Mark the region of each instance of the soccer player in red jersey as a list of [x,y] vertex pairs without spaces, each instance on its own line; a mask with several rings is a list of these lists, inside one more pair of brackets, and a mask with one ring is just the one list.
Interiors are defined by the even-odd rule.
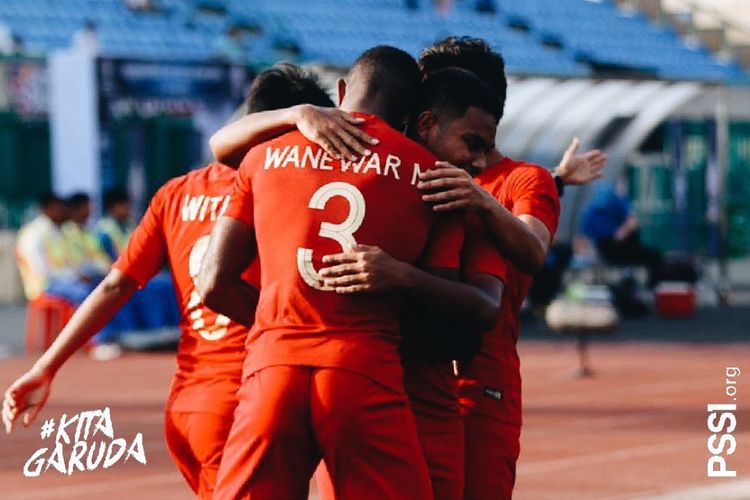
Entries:
[[[475,213],[482,221],[489,236],[510,263],[507,269],[506,286],[500,319],[493,330],[483,335],[482,345],[477,354],[460,365],[460,402],[464,417],[466,455],[465,499],[511,498],[515,477],[516,462],[520,452],[521,406],[520,364],[516,348],[518,337],[518,315],[532,279],[531,274],[541,268],[550,242],[556,230],[559,214],[559,195],[551,175],[541,167],[504,158],[495,150],[489,154],[487,169],[471,172],[448,168],[423,176],[420,187],[428,191],[424,199],[435,204],[435,210],[463,210]],[[425,74],[449,66],[458,66],[475,72],[492,86],[501,96],[505,96],[507,86],[502,58],[492,52],[484,41],[473,39],[447,39],[424,51],[419,61]]]
[[[403,318],[402,329],[404,340],[402,359],[405,375],[405,387],[416,418],[421,443],[430,471],[434,496],[439,499],[456,500],[463,498],[464,478],[464,428],[458,405],[458,386],[451,359],[460,358],[463,345],[479,344],[480,339],[460,323],[437,325],[428,316],[409,314]],[[416,114],[410,127],[415,138],[443,159],[466,169],[482,169],[487,151],[493,146],[495,133],[493,115],[488,113],[487,101],[501,104],[491,89],[472,73],[454,67],[432,73],[422,84]],[[402,282],[399,276],[408,275],[408,267],[378,249],[357,248],[352,252],[323,258],[333,266],[320,271],[327,284],[337,287],[341,293],[355,293],[388,287],[388,284]],[[463,275],[482,274],[505,280],[506,262],[486,236],[480,220],[472,215],[467,222],[466,238],[461,253],[461,270]],[[464,339],[456,338],[455,331],[460,331]],[[396,291],[398,287],[390,287],[388,291]],[[487,129],[482,123],[493,125]]]
[[[463,237],[463,226],[433,217],[415,187],[419,172],[435,165],[435,157],[396,131],[404,126],[421,80],[416,64],[408,54],[390,47],[376,47],[365,52],[350,70],[348,82],[338,84],[342,111],[358,111],[364,132],[380,140],[371,153],[356,160],[333,159],[296,131],[254,148],[242,162],[231,207],[214,229],[200,285],[206,303],[216,308],[241,297],[233,290],[237,273],[245,263],[238,256],[251,251],[254,236],[263,271],[262,285],[255,325],[248,340],[248,353],[239,402],[219,473],[216,495],[221,498],[306,498],[310,476],[322,457],[330,473],[335,493],[340,497],[432,498],[428,475],[404,391],[398,351],[399,338],[398,315],[404,294],[373,293],[352,297],[326,285],[318,274],[322,256],[362,244],[376,244],[405,262],[419,262],[430,269],[456,269]],[[477,326],[493,321],[499,305],[484,290],[415,270],[408,277],[409,295],[419,299],[412,307],[424,307],[439,316],[450,303],[451,313],[473,319]]]
[[[507,499],[512,497],[521,428],[521,388],[520,363],[516,348],[519,332],[518,316],[532,280],[532,274],[542,268],[550,242],[556,232],[560,208],[558,188],[549,172],[539,166],[513,160],[493,149],[488,156],[488,167],[482,171],[469,172],[453,169],[430,172],[422,176],[420,187],[428,192],[423,199],[434,204],[437,211],[462,210],[476,214],[482,221],[486,232],[509,262],[500,318],[492,330],[484,334],[481,347],[475,356],[460,365],[460,401],[464,417],[466,453],[465,499]],[[458,66],[476,73],[504,98],[507,86],[503,61],[483,40],[448,38],[425,50],[420,58],[421,70],[427,74],[448,66]],[[573,156],[576,146],[575,142],[566,154],[560,173],[571,174],[565,170],[573,160],[593,164],[591,177],[596,177],[606,158],[598,151],[588,153],[582,158]],[[571,178],[582,183],[588,180],[585,175]]]
[[[166,407],[165,432],[169,451],[192,490],[201,498],[211,498],[222,451],[230,428],[245,354],[244,342],[252,322],[259,278],[257,261],[242,275],[250,284],[239,282],[246,300],[231,312],[241,323],[232,321],[206,307],[196,291],[196,280],[214,222],[227,209],[236,175],[235,169],[215,163],[169,181],[156,193],[128,245],[103,282],[86,300],[50,348],[29,371],[12,384],[6,392],[3,407],[3,420],[9,433],[15,419],[25,412],[24,425],[30,425],[49,397],[51,381],[62,364],[110,319],[138,288],[144,286],[166,263],[170,266],[181,309],[181,336],[177,356],[177,368]],[[253,83],[246,103],[250,113],[304,103],[333,107],[333,103],[314,78],[293,65],[281,64],[260,74]]]
[[[496,247],[513,264],[504,266],[506,289],[503,299],[503,312],[493,330],[485,334],[479,353],[462,364],[461,401],[465,415],[466,455],[466,498],[511,498],[515,476],[515,464],[518,456],[521,417],[520,369],[516,347],[518,335],[518,313],[531,281],[531,274],[543,263],[549,243],[556,229],[559,206],[557,187],[547,172],[540,167],[503,158],[495,149],[488,156],[489,169],[468,167],[455,162],[462,170],[449,165],[421,175],[420,188],[427,190],[424,200],[434,203],[437,211],[458,210],[473,212]],[[503,62],[482,40],[449,38],[426,50],[419,63],[427,75],[451,66],[465,68],[481,76],[504,100],[506,83]],[[571,183],[585,183],[598,177],[606,158],[599,150],[575,156],[577,144],[575,140],[557,171]],[[412,386],[419,389],[418,401],[429,404],[414,405],[416,413],[428,415],[424,410],[430,403],[433,407],[448,406],[450,402],[438,385],[430,384],[430,365],[423,362],[413,373]],[[462,138],[445,127],[437,129],[437,135],[424,137],[429,147],[445,158]],[[369,269],[367,273],[345,275],[354,286],[365,286],[378,279],[376,273]],[[358,265],[367,258],[364,252],[358,256],[350,255],[352,265]],[[475,182],[470,175],[479,175]]]
[[[405,316],[402,326],[404,341],[402,352],[406,391],[416,418],[421,443],[430,471],[434,496],[439,499],[454,500],[463,498],[464,478],[464,428],[458,405],[458,386],[451,359],[462,358],[463,345],[479,344],[479,336],[473,334],[460,323],[437,325],[426,315],[412,315]],[[484,155],[493,145],[495,133],[494,126],[488,128],[482,124],[494,124],[493,117],[488,111],[487,102],[499,102],[492,90],[472,73],[455,68],[448,68],[429,75],[423,82],[415,116],[410,127],[415,138],[442,159],[467,170],[484,168]],[[399,283],[398,275],[409,275],[403,265],[378,249],[360,248],[352,252],[323,258],[334,267],[320,270],[326,284],[340,288],[340,293],[356,293],[386,287],[388,283]],[[466,240],[461,253],[461,270],[463,275],[482,274],[505,280],[506,262],[486,236],[480,220],[472,215],[467,222]],[[460,331],[463,338],[456,338],[455,331]]]

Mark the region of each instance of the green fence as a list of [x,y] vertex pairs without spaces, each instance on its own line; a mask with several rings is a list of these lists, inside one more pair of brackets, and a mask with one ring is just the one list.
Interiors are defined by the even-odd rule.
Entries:
[[750,122],[730,124],[728,170],[726,201],[728,228],[727,248],[730,256],[742,256],[747,254],[750,249]]
[[[629,191],[634,202],[641,224],[643,239],[649,244],[665,251],[684,249],[693,252],[710,253],[709,225],[706,217],[708,197],[706,176],[714,130],[712,123],[704,121],[679,123],[679,133],[675,134],[664,127],[664,153],[641,157],[628,166]],[[728,172],[723,196],[728,223],[725,247],[729,257],[742,257],[750,252],[750,123],[733,123],[730,127]],[[677,209],[675,186],[675,171],[672,161],[675,150],[674,140],[679,140],[679,152],[685,184],[685,209],[681,214]]]
[[118,185],[123,186],[128,185],[132,166],[135,161],[143,164],[145,176],[145,199],[149,200],[159,187],[170,178],[183,174],[193,167],[198,166],[201,159],[201,139],[190,117],[157,116],[145,119],[135,117],[118,119],[111,127],[111,169],[105,176],[105,187]]
[[35,201],[40,194],[51,189],[50,131],[47,118],[22,118],[11,112],[0,112],[0,228],[19,228],[29,209],[34,206]]

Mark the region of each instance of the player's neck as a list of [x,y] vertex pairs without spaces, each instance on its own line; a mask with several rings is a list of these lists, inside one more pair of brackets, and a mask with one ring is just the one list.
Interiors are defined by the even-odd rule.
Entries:
[[373,115],[377,116],[382,118],[382,110],[376,109],[379,107],[373,105],[369,103],[364,100],[345,100],[340,104],[340,109],[349,113],[355,112]]
[[379,102],[377,99],[369,99],[354,97],[349,98],[348,94],[341,103],[340,108],[342,110],[350,113],[355,112],[367,114],[376,116],[388,122],[392,127],[397,128],[397,124],[391,123],[394,121],[389,112],[388,106]]

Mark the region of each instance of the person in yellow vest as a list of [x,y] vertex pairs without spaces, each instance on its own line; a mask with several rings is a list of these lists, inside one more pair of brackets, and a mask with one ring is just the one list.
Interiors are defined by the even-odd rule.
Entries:
[[104,193],[103,201],[105,212],[105,216],[100,219],[96,225],[96,230],[100,245],[110,258],[114,262],[125,247],[135,226],[131,218],[130,209],[130,199],[127,191],[121,188],[114,188]]
[[[133,329],[140,330],[156,330],[169,329],[176,326],[179,321],[179,312],[175,296],[174,287],[169,273],[162,272],[151,279],[147,285],[133,296],[129,304],[135,312],[136,322]],[[97,234],[100,247],[107,253],[112,262],[116,261],[120,254],[126,247],[130,236],[135,226],[131,217],[131,207],[129,194],[126,189],[116,187],[105,192],[103,198],[105,214],[96,225]]]
[[61,226],[71,256],[80,275],[86,276],[91,281],[99,281],[108,271],[113,261],[102,249],[96,236],[87,226],[91,213],[91,204],[90,197],[86,193],[78,192],[67,198],[68,215],[69,219]]
[[[66,200],[68,219],[61,227],[69,257],[84,284],[73,287],[69,284],[62,286],[58,284],[47,289],[49,294],[62,295],[79,305],[85,296],[81,297],[77,295],[85,290],[88,294],[109,271],[112,261],[101,247],[95,234],[89,229],[88,224],[91,213],[91,201],[88,193],[78,192],[69,196]],[[93,339],[89,354],[96,359],[106,360],[115,358],[122,353],[118,341],[123,331],[134,330],[137,326],[137,313],[132,305],[126,304],[110,322],[101,329]]]
[[27,300],[33,300],[51,288],[66,289],[69,293],[62,293],[62,297],[76,304],[76,298],[82,293],[84,298],[88,290],[85,286],[85,278],[77,273],[75,260],[69,249],[61,227],[69,216],[65,202],[54,193],[48,192],[39,197],[40,212],[34,219],[19,230],[17,244],[17,259]]

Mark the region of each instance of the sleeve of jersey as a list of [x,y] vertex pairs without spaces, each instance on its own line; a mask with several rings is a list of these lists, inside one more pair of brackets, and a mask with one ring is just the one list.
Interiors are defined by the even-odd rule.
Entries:
[[252,175],[256,161],[258,161],[258,148],[255,148],[247,154],[238,171],[231,196],[229,205],[224,215],[238,220],[249,225],[253,225],[254,217],[254,201],[252,187]]
[[420,261],[420,265],[429,268],[458,269],[460,268],[461,249],[464,242],[465,230],[464,217],[459,215],[446,215],[438,218],[430,233],[428,241]]
[[525,168],[512,181],[511,187],[514,200],[512,212],[517,216],[526,214],[535,217],[543,222],[553,237],[556,232],[560,215],[560,201],[554,181],[550,173],[542,168]]
[[484,230],[480,221],[473,225],[470,220],[466,229],[465,242],[463,246],[461,260],[463,273],[485,274],[497,277],[507,283],[508,264],[506,260],[493,244]]
[[167,257],[166,240],[163,228],[163,200],[165,195],[163,187],[154,197],[142,219],[131,236],[126,247],[113,266],[137,282],[141,288],[155,275],[163,268]]

